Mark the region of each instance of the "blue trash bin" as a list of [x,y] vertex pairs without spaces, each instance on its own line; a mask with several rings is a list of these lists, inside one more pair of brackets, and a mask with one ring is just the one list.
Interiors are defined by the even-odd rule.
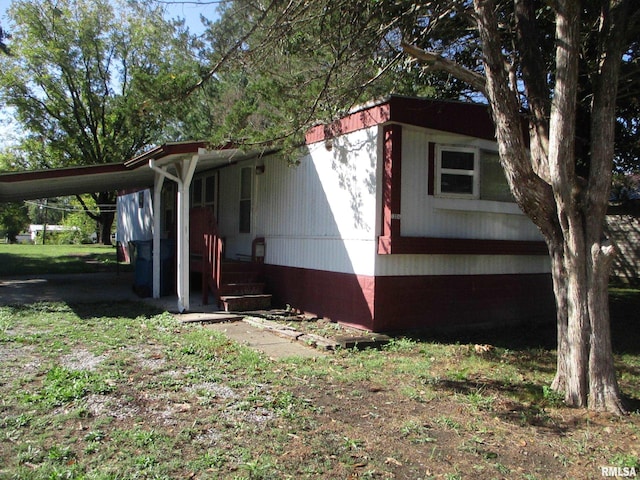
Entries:
[[160,248],[160,295],[163,296],[175,293],[174,257],[175,247],[175,243],[173,239],[161,239]]
[[[133,241],[136,251],[134,284],[133,289],[139,296],[144,297],[152,296],[153,292],[153,240]],[[174,260],[175,242],[171,239],[161,239],[160,248],[160,296],[168,295],[175,293],[174,284]]]
[[134,241],[135,249],[134,283],[133,288],[137,295],[141,297],[148,297],[152,295],[153,291],[153,260],[152,249],[153,243],[150,239],[143,241]]

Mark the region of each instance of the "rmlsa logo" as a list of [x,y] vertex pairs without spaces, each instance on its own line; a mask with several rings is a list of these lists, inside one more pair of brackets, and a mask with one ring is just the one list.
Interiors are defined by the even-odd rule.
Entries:
[[601,468],[601,473],[603,477],[628,477],[633,478],[637,476],[635,467],[619,467],[605,466]]

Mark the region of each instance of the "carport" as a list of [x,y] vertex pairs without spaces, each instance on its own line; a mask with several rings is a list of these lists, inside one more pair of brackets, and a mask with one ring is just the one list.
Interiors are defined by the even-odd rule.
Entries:
[[200,170],[216,168],[269,153],[263,150],[242,150],[228,146],[213,150],[207,142],[178,142],[164,144],[125,162],[90,166],[83,166],[20,172],[8,172],[0,174],[0,203],[117,190],[153,188],[153,298],[160,298],[160,215],[155,213],[160,211],[161,191],[165,179],[177,183],[177,261],[176,276],[178,311],[182,313],[190,309],[189,258],[189,191],[194,174]]

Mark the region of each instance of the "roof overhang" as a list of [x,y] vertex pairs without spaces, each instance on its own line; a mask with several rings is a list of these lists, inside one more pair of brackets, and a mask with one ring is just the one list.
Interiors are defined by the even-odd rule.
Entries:
[[274,153],[275,149],[246,150],[228,147],[212,149],[207,142],[181,142],[164,144],[123,163],[62,168],[32,171],[0,173],[0,202],[7,202],[109,191],[138,189],[152,187],[154,183],[155,172],[149,167],[149,161],[153,159],[157,166],[170,168],[180,164],[183,160],[197,155],[199,158],[196,172],[217,168],[233,163]]
[[122,163],[92,166],[76,167],[32,171],[4,173],[0,175],[0,202],[10,202],[34,199],[66,196],[78,194],[153,186],[154,176],[150,169],[129,170]]

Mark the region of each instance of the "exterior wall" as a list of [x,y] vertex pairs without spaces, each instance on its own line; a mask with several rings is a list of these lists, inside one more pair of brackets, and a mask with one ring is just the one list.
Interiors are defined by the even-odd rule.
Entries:
[[403,126],[402,133],[402,156],[401,235],[412,237],[433,237],[512,240],[543,240],[536,227],[520,210],[514,203],[475,199],[441,198],[429,193],[429,144],[440,144],[478,147],[490,151],[497,151],[496,143],[484,140]]
[[[496,323],[546,317],[553,318],[553,301],[547,256],[543,255],[489,254],[470,255],[434,254],[377,255],[377,239],[381,231],[382,192],[381,185],[382,154],[381,125],[332,138],[330,148],[323,142],[312,143],[297,167],[289,167],[285,160],[275,157],[265,163],[265,174],[256,177],[256,236],[265,237],[268,286],[277,304],[287,303],[311,313],[344,323],[375,331],[420,330],[443,324]],[[493,142],[403,127],[402,143],[401,208],[402,235],[523,241],[541,241],[537,230],[515,205],[503,202],[449,199],[450,205],[428,193],[428,151],[430,142],[481,144],[482,148],[494,147]]]
[[477,275],[376,276],[375,287],[375,320],[372,330],[377,331],[397,332],[409,330],[418,331],[466,326],[503,325],[528,322],[552,322],[555,318],[555,308],[550,274],[485,274]]
[[148,189],[118,195],[117,200],[117,217],[116,240],[120,245],[120,250],[118,253],[123,261],[131,261],[132,255],[129,243],[133,241],[144,240],[151,240],[153,237],[153,220],[152,197],[150,189]]
[[[277,155],[224,166],[218,170],[218,229],[225,242],[226,258],[249,257],[255,238],[264,238],[267,288],[274,296],[274,304],[287,304],[341,322],[376,331],[420,330],[438,325],[502,322],[554,315],[548,263],[543,241],[535,228],[513,203],[434,196],[433,149],[436,144],[471,146],[495,152],[489,113],[480,106],[392,98],[389,102],[363,109],[331,125],[313,128],[307,136],[308,148],[296,167]],[[251,233],[240,233],[242,168],[251,168]]]
[[269,292],[273,294],[274,302],[283,306],[288,304],[320,317],[326,317],[334,321],[364,329],[375,330],[374,317],[375,289],[376,277],[320,270],[280,266],[266,264],[265,269],[265,274],[268,279]]
[[640,284],[640,217],[636,214],[612,214],[607,216],[609,238],[614,245],[617,251],[617,255],[613,262],[611,275],[613,280],[634,285]]
[[546,274],[422,275],[369,276],[310,269],[265,265],[265,271],[274,301],[282,305],[286,303],[310,313],[352,326],[378,332],[425,331],[430,329],[471,325],[482,326],[553,320],[555,316],[551,278]]
[[324,142],[311,144],[297,166],[289,166],[284,158],[274,157],[267,159],[264,174],[257,176],[257,190],[255,210],[256,236],[265,238],[266,246],[265,263],[273,265],[370,276],[374,275],[377,225],[377,188],[378,126],[334,138],[328,150]]
[[[117,196],[117,223],[116,240],[125,246],[131,241],[140,240],[150,240],[153,238],[152,201],[151,191],[147,189]],[[140,205],[140,195],[142,195],[142,205]]]

